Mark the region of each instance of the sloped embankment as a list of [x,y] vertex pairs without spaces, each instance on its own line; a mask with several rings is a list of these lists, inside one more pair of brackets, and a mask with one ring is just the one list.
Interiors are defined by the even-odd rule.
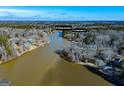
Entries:
[[[69,46],[65,48],[57,50],[56,53],[60,55],[61,57],[70,62],[71,62],[84,65],[85,66],[89,69],[99,74],[104,77],[108,80],[117,85],[124,85],[124,56],[123,58],[124,52],[124,36],[123,38],[124,33],[123,31],[119,31],[111,30],[108,31],[104,30],[100,30],[102,31],[94,30],[96,31],[82,32],[78,33],[74,32],[74,33],[72,32],[65,35],[64,37],[72,42],[73,43]],[[93,68],[95,69],[90,69]]]
[[36,29],[20,29],[4,28],[0,28],[1,32],[0,30],[0,63],[4,63],[7,62],[12,59],[22,55],[25,53],[33,50],[40,47],[41,46],[45,46],[43,45],[49,44],[49,40],[47,34],[47,33],[42,30]]

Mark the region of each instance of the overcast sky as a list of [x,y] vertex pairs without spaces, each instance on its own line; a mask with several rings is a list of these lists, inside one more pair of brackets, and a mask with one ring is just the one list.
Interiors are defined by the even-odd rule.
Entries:
[[11,7],[1,6],[0,9],[0,20],[37,20],[58,21],[70,21],[68,20],[75,21],[79,21],[96,20],[115,20],[124,21],[124,7],[119,7],[115,6],[107,7],[94,7],[96,6],[88,7],[90,6],[85,7],[77,6],[79,7],[73,6],[56,6],[57,7],[49,6],[18,6]]

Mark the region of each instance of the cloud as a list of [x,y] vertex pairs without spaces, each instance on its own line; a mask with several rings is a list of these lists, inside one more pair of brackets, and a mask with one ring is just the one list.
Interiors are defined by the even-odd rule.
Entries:
[[53,10],[29,10],[25,9],[27,10],[21,9],[0,9],[0,20],[79,20],[83,19],[83,17],[78,15],[79,14],[69,12]]
[[34,16],[36,14],[41,13],[38,11],[29,10],[17,9],[0,9],[0,16],[7,16],[11,14],[11,15],[20,16],[20,17],[23,16],[21,17],[30,16]]

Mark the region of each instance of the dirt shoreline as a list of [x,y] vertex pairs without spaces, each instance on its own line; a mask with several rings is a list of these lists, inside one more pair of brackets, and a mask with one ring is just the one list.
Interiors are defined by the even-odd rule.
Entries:
[[75,64],[79,64],[84,66],[88,66],[96,68],[98,68],[97,65],[96,65],[92,63],[87,63],[89,62],[85,63],[80,61],[79,62],[70,60],[64,56],[60,55],[59,54],[60,57],[67,61]]
[[43,47],[46,45],[49,45],[50,42],[48,41],[44,43],[39,44],[41,45],[35,46],[37,45],[32,45],[28,50],[24,51],[22,52],[24,53],[21,53],[15,57],[12,57],[10,58],[6,61],[0,61],[0,65],[6,63],[7,63],[12,60],[25,54],[34,50],[38,48]]

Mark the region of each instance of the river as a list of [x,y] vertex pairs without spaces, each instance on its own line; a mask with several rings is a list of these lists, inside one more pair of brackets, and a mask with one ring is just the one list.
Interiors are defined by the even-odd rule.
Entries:
[[112,85],[112,84],[108,82],[101,77],[91,72],[84,67],[78,64],[74,64],[69,62],[67,62],[59,57],[54,51],[60,47],[68,45],[69,43],[67,40],[63,39],[59,36],[59,32],[57,32],[50,35],[49,36],[51,42],[50,45],[42,47],[27,53],[7,63],[0,65],[0,79],[6,79],[11,81],[12,83],[12,85],[48,85]]

